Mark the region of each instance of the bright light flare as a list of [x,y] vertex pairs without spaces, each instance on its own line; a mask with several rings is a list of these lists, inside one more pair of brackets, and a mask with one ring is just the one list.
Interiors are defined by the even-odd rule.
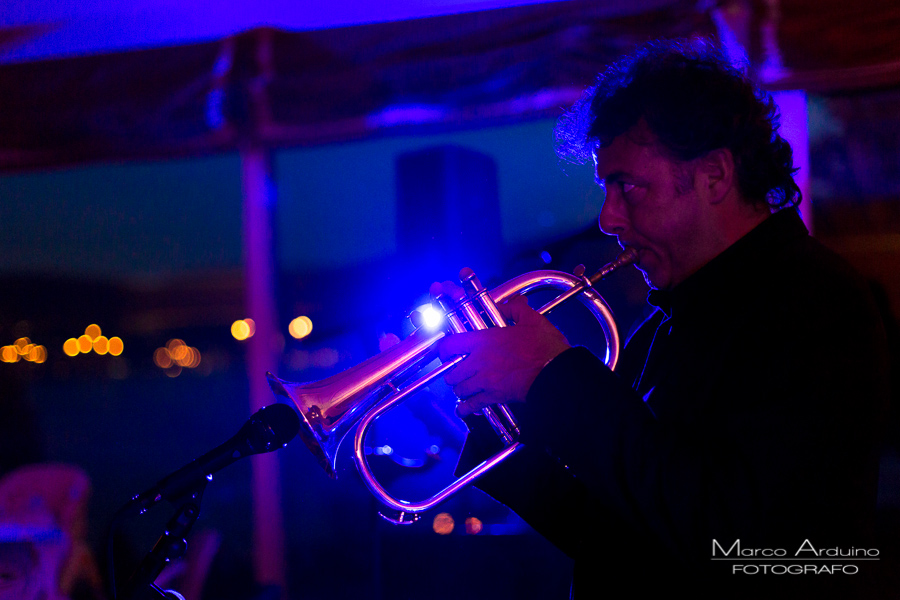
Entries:
[[423,321],[423,326],[427,329],[432,331],[438,329],[443,322],[444,318],[442,313],[429,304],[421,306],[416,310],[421,314]]

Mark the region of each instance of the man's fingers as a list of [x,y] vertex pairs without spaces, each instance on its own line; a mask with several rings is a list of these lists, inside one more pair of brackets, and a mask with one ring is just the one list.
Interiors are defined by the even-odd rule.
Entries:
[[517,295],[498,305],[500,312],[507,321],[512,321],[516,323],[521,323],[523,319],[527,318],[527,314],[536,312],[528,305],[527,299],[521,295]]
[[456,406],[456,412],[458,416],[465,417],[475,413],[492,404],[485,395],[480,393],[458,402]]
[[452,387],[454,393],[460,400],[468,400],[478,394],[480,394],[484,391],[480,383],[475,382],[472,378],[469,378],[460,382]]
[[[466,295],[463,289],[457,284],[451,281],[444,281],[440,283],[440,291],[451,298],[454,302],[458,302],[465,298]],[[434,292],[435,286],[432,286],[432,295]]]
[[469,416],[475,412],[470,406],[467,402],[459,400],[456,405],[456,413],[459,417],[463,418]]
[[471,377],[477,372],[477,365],[471,364],[471,361],[464,360],[444,375],[445,382],[449,385],[454,386]]
[[446,361],[456,356],[470,354],[477,343],[477,339],[479,332],[467,332],[460,334],[452,334],[445,337],[438,343],[438,349],[439,355],[442,361]]
[[459,417],[466,417],[478,411],[469,402],[460,400],[456,406],[456,412]]

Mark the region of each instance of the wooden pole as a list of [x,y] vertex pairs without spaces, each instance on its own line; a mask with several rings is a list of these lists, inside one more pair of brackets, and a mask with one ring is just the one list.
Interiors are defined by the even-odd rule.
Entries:
[[[275,295],[275,266],[273,242],[273,211],[275,203],[275,190],[272,182],[270,156],[267,150],[257,146],[241,149],[245,274],[246,296],[249,317],[255,321],[256,329],[247,346],[247,363],[251,414],[275,401],[264,374],[268,371],[275,372],[278,362],[279,344]],[[286,577],[285,550],[278,453],[266,453],[252,457],[253,568],[256,581],[264,586],[277,585],[282,591],[282,597],[286,597]]]

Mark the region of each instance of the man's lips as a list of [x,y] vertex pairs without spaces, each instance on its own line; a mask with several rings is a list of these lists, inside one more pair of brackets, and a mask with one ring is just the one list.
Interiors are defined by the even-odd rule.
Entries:
[[641,253],[641,248],[625,242],[619,241],[621,248],[622,246],[623,253],[630,250],[633,256],[632,264],[637,265],[640,263]]

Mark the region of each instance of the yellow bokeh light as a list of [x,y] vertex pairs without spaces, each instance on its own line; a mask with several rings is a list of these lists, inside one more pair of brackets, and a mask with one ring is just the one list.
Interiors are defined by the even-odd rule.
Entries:
[[108,353],[114,356],[119,356],[123,353],[124,345],[122,339],[116,336],[109,339],[108,346]]
[[249,337],[253,337],[255,334],[256,330],[256,326],[255,321],[251,318],[245,318],[247,319],[243,319],[243,320],[247,325],[249,329]]
[[433,530],[440,535],[448,535],[453,531],[455,524],[453,518],[449,513],[444,512],[436,515],[433,521]]
[[71,357],[75,356],[80,353],[79,342],[74,338],[70,338],[64,343],[63,348],[65,354]]
[[81,353],[87,353],[91,351],[93,343],[91,337],[86,334],[79,337],[77,341],[78,347]]
[[90,324],[85,330],[85,335],[89,336],[92,342],[97,340],[101,335],[102,332],[100,327],[96,324]]
[[239,341],[244,341],[250,337],[250,328],[245,320],[237,320],[232,324],[231,329],[231,333],[234,338]]
[[289,334],[296,339],[301,339],[311,333],[312,329],[312,322],[310,318],[306,316],[300,316],[291,321],[289,325]]
[[31,344],[31,340],[25,336],[21,338],[17,339],[14,346],[19,354],[27,354],[26,347]]
[[109,339],[101,335],[94,339],[93,344],[93,349],[96,353],[100,355],[104,355],[108,352],[109,348]]
[[479,533],[483,530],[483,524],[478,518],[474,517],[468,517],[465,522],[466,529],[466,533],[471,535],[475,535]]

